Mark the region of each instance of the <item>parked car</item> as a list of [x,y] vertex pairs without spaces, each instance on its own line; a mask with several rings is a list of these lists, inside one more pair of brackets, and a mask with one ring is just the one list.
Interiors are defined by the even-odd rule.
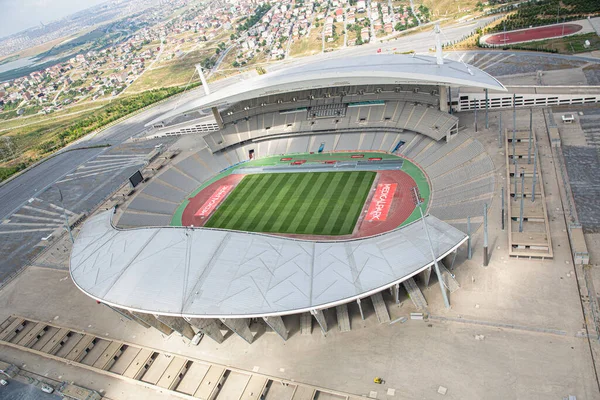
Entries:
[[0,379],[0,385],[4,386],[8,385],[8,382],[6,380],[2,379]]
[[42,384],[41,389],[43,392],[48,393],[52,393],[54,392],[54,388],[51,386],[46,384]]

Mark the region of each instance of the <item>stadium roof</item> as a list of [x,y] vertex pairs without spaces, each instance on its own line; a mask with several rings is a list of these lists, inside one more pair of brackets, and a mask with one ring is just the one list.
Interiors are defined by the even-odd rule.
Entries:
[[437,65],[435,57],[420,55],[377,54],[371,56],[347,57],[313,61],[241,81],[218,90],[208,95],[188,102],[151,122],[167,120],[177,115],[196,109],[225,106],[245,100],[266,96],[320,88],[362,85],[377,85],[390,84],[394,85],[411,84],[457,86],[506,91],[505,87],[491,75],[473,66],[460,62],[445,59],[443,65]]
[[[334,242],[319,242],[286,238],[260,234],[200,228],[171,227],[119,230],[112,225],[112,211],[106,211],[91,218],[84,224],[71,252],[70,271],[73,281],[83,292],[103,303],[130,310],[157,314],[205,318],[234,318],[292,314],[310,310],[326,308],[363,298],[403,281],[429,267],[433,262],[427,237],[421,220],[387,233],[369,238]],[[460,246],[468,238],[464,233],[432,216],[427,216],[428,232],[439,260]]]

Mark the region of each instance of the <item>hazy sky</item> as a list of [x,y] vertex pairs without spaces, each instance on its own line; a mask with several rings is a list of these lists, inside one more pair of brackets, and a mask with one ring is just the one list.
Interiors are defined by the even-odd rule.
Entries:
[[106,2],[106,0],[0,0],[0,38],[40,24],[40,21],[44,23],[48,23],[52,21],[101,3]]

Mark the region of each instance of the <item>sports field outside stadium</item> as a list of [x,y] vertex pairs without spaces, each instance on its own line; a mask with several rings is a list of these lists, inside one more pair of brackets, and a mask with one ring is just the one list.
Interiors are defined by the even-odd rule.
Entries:
[[352,233],[364,204],[376,174],[368,171],[342,172],[274,173],[246,175],[234,190],[212,215],[204,226],[216,228],[245,231],[317,235],[344,235]]

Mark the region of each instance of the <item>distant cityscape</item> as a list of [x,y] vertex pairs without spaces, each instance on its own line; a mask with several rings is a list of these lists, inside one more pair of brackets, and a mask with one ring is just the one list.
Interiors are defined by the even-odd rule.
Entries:
[[[175,61],[200,48],[211,47],[201,61],[206,68],[237,68],[272,60],[280,60],[287,57],[308,55],[312,45],[318,51],[329,51],[338,47],[359,45],[383,39],[399,32],[429,21],[429,10],[423,6],[413,9],[408,1],[332,0],[326,1],[284,0],[273,3],[253,0],[225,1],[198,3],[182,0],[159,2],[152,0],[115,0],[78,13],[58,21],[13,35],[0,41],[0,55],[6,56],[65,37],[74,36],[42,52],[42,57],[64,60],[53,65],[28,72],[0,83],[0,111],[13,111],[16,115],[53,112],[73,103],[106,99],[117,96],[135,82],[155,63]],[[10,63],[13,57],[7,57],[3,63]]]

